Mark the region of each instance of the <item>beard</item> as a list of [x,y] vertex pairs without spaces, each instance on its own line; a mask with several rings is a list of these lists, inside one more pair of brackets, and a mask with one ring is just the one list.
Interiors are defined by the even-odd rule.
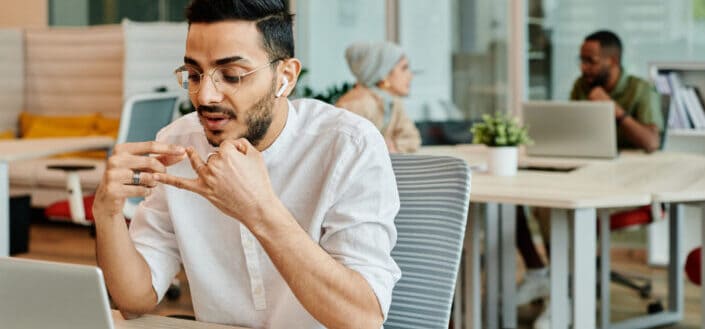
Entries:
[[[246,138],[255,148],[259,144],[267,132],[272,122],[273,107],[275,99],[275,81],[273,79],[269,92],[258,100],[248,111],[243,111],[246,113],[245,122],[247,128],[244,134],[237,138]],[[203,113],[220,113],[226,115],[229,120],[234,120],[237,116],[233,109],[220,106],[209,106],[203,105],[196,108],[200,116]],[[222,141],[218,141],[206,135],[209,144],[217,148]],[[222,130],[210,132],[216,137],[221,135],[226,131]]]
[[592,81],[588,82],[590,77],[583,75],[584,82],[586,81],[585,85],[587,91],[591,90],[596,87],[605,87],[605,86],[609,80],[610,76],[609,68],[605,68],[596,75],[592,77]]

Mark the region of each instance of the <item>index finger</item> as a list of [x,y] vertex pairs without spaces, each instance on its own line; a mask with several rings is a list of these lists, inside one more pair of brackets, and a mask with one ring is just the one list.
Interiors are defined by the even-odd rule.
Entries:
[[115,154],[124,153],[139,155],[155,154],[174,155],[181,155],[185,153],[184,147],[178,145],[170,144],[154,141],[149,141],[145,142],[138,142],[119,144],[114,147],[113,151]]
[[200,194],[203,190],[203,188],[199,178],[191,179],[175,176],[169,174],[163,173],[153,173],[152,176],[154,180],[159,182],[173,186],[180,189],[183,189]]

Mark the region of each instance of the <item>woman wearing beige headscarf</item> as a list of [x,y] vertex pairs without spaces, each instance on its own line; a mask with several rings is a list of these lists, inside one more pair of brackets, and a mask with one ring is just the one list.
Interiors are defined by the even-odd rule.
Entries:
[[408,95],[412,76],[408,61],[403,51],[398,45],[387,42],[380,42],[372,43],[361,42],[350,45],[346,50],[345,56],[351,71],[357,80],[355,87],[342,96],[335,105],[348,110],[364,117],[373,122],[383,135],[391,153],[405,153],[417,151],[421,143],[419,132],[414,124],[405,113],[401,97]]

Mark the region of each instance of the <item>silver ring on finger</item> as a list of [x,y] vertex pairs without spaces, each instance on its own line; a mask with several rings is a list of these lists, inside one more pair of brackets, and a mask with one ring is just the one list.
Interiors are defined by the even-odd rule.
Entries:
[[217,152],[211,152],[207,155],[206,160],[206,162],[210,161],[211,157],[215,156],[218,157],[221,155]]
[[141,185],[141,180],[140,171],[135,170],[134,172],[133,170],[132,180],[132,184],[130,185]]

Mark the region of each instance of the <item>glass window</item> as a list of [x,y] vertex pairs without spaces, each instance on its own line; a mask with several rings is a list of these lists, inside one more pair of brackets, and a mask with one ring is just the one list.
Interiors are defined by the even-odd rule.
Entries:
[[627,73],[649,79],[648,65],[652,62],[663,61],[702,61],[705,50],[705,38],[701,37],[705,31],[705,0],[625,0],[621,1],[603,0],[530,0],[528,26],[529,49],[527,57],[529,70],[529,96],[533,99],[568,99],[573,82],[580,74],[577,58],[579,50],[585,36],[597,30],[608,29],[618,34],[623,42],[623,65]]
[[108,24],[116,24],[121,22],[124,17],[134,21],[148,22],[153,21],[185,21],[184,9],[190,0],[49,0],[49,26],[78,26]]
[[453,0],[453,18],[455,22],[452,34],[454,38],[452,61],[453,79],[453,102],[464,115],[465,119],[474,120],[479,119],[483,114],[507,110],[508,75],[507,70],[508,14],[507,1],[479,0]]
[[296,0],[295,5],[295,13],[296,55],[301,61],[306,72],[301,78],[299,85],[301,89],[308,87],[317,93],[324,93],[334,87],[339,87],[344,83],[354,83],[354,79],[348,68],[344,55],[346,47],[356,41],[381,41],[385,39],[386,19],[385,2],[377,0]]

